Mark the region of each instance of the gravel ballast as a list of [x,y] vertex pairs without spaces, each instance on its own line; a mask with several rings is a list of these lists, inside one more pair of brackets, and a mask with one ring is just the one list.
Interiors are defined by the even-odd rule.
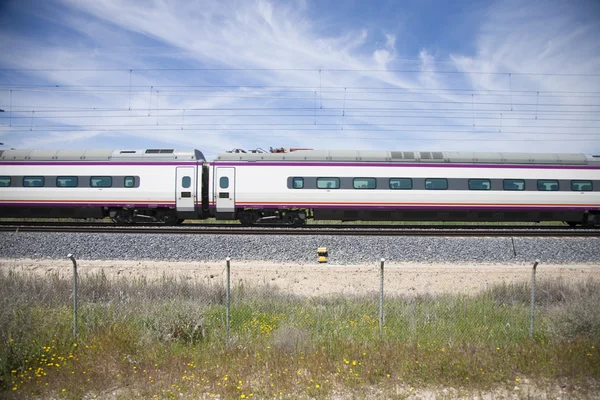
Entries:
[[98,260],[217,261],[229,257],[237,260],[306,263],[316,263],[318,247],[327,247],[329,263],[339,265],[369,263],[384,258],[392,262],[440,262],[503,263],[528,262],[536,259],[552,264],[589,263],[600,263],[600,238],[519,238],[401,237],[312,236],[192,235],[177,235],[50,233],[17,233],[0,233],[0,258],[59,259],[70,253],[81,259]]

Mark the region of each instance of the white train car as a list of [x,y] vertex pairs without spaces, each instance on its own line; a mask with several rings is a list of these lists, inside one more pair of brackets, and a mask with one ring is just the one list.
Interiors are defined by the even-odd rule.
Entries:
[[0,217],[53,218],[96,218],[111,217],[115,222],[128,223],[136,221],[157,221],[174,224],[186,218],[200,218],[208,209],[208,203],[202,204],[202,171],[205,160],[203,155],[199,150],[179,151],[168,149],[151,149],[147,150],[0,150]]
[[326,220],[501,221],[563,221],[573,224],[600,225],[600,157],[580,154],[474,153],[458,152],[340,151],[298,151],[291,153],[223,153],[211,164],[210,197],[209,205],[217,217],[222,219],[235,218],[249,224],[271,220],[300,225],[307,218]]

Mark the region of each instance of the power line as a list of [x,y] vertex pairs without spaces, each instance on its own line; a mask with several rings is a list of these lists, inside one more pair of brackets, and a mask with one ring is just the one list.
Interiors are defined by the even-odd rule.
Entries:
[[463,74],[486,75],[500,76],[504,75],[535,76],[560,76],[583,77],[600,77],[600,73],[579,73],[545,72],[524,72],[500,71],[496,72],[482,71],[431,70],[411,69],[348,69],[334,68],[330,69],[322,68],[2,68],[0,71],[5,72],[114,72],[142,72],[161,71],[182,72],[186,71],[193,72],[294,72],[309,72],[317,74],[320,72],[326,73],[330,72],[383,73],[413,73],[424,74],[428,73],[433,74]]
[[[13,105],[13,108],[22,108],[17,112],[66,112],[89,111],[126,112],[132,111],[147,112],[149,108],[132,108],[130,111],[128,108],[100,107],[76,107],[54,106],[23,106]],[[186,107],[185,111],[261,111],[265,110],[274,111],[298,111],[315,112],[315,107]],[[384,112],[466,112],[471,113],[471,110],[464,108],[442,108],[428,109],[376,107],[346,107],[345,111]],[[511,111],[507,109],[482,109],[474,111],[477,113],[491,113],[534,114],[535,110],[517,110]],[[538,110],[537,113],[570,114],[597,114],[599,111],[592,111]],[[157,108],[152,111],[183,111],[183,108]],[[344,109],[336,107],[323,107],[322,110],[331,111],[336,111],[341,113]]]
[[[332,97],[322,97],[322,100],[342,102],[342,101],[353,102],[388,103],[446,104],[481,105],[509,106],[513,107],[522,106],[561,107],[600,107],[600,104],[566,104],[546,103],[504,102],[464,101],[432,100],[406,99],[408,100],[392,99],[355,98],[351,97],[345,99]],[[221,94],[212,94],[184,93],[186,92],[177,93],[161,92],[161,97],[187,97],[210,98],[252,99],[281,100],[298,100],[307,102],[313,100],[312,96],[308,97],[272,96]],[[114,91],[110,92],[106,91],[68,91],[36,89],[12,89],[12,91],[21,92],[30,92],[34,93],[38,92],[51,93],[74,93],[114,95],[127,95],[125,96],[137,95],[148,96],[147,92]],[[128,111],[132,111],[129,106]]]
[[[324,86],[320,88],[315,87],[289,86],[206,86],[184,85],[167,85],[163,86],[151,85],[155,88],[163,89],[164,94],[213,92],[217,91],[226,91],[248,89],[256,90],[275,91],[279,93],[314,93],[315,89],[328,93],[343,93],[345,88],[347,93],[375,93],[404,92],[399,94],[409,94],[436,95],[457,92],[455,95],[469,96],[477,93],[479,97],[504,96],[535,97],[584,98],[593,98],[600,97],[600,92],[584,91],[547,91],[525,90],[481,89],[455,88],[413,88],[387,87],[330,87]],[[129,86],[123,85],[100,85],[96,86],[80,85],[16,85],[0,84],[1,92],[10,90],[26,92],[71,93],[108,94],[129,94]],[[140,86],[131,86],[132,94],[147,95],[148,85]],[[172,93],[164,92],[167,89],[200,89],[202,90],[186,90]],[[99,91],[90,89],[123,89],[123,91]]]
[[[391,140],[414,141],[450,141],[473,142],[586,142],[590,143],[590,139],[575,139],[571,138],[559,139],[503,139],[443,138],[415,138],[395,137],[357,136],[323,136],[325,135],[311,136],[303,136],[304,140],[308,138],[317,139],[359,140]],[[146,132],[151,131],[158,132],[184,132],[188,134],[193,131],[182,131],[178,128],[172,128],[166,129],[158,127],[138,129],[131,130],[117,129],[118,130],[111,129],[71,130],[44,130],[44,132],[85,132],[89,133],[100,132],[112,132],[135,131]],[[260,137],[276,137],[289,139],[289,135],[272,135],[264,134]],[[202,132],[202,136],[224,136],[220,133]],[[230,132],[228,136],[239,136],[244,135],[248,132]],[[499,134],[495,132],[475,132],[478,134]],[[33,131],[27,130],[14,131],[15,132],[26,133],[30,133]],[[294,130],[285,130],[289,133],[293,133]],[[454,132],[466,134],[470,132]],[[507,133],[503,135],[511,135],[511,133]]]
[[[274,127],[282,127],[286,129],[290,127],[297,127],[297,130],[320,130],[316,127],[335,127],[350,131],[356,130],[375,131],[406,132],[394,129],[385,129],[386,127],[419,128],[445,128],[440,131],[459,132],[478,132],[478,129],[489,128],[502,130],[516,128],[526,128],[520,125],[493,125],[477,124],[475,130],[472,125],[460,124],[394,124],[366,123],[320,123],[317,124],[311,123],[219,123],[215,122],[209,123],[191,123],[161,123],[160,126],[178,126],[182,128],[199,127],[207,127],[206,129],[223,131],[238,130],[269,130]],[[600,135],[600,126],[531,126],[525,127],[530,130],[543,129],[596,129],[598,133],[571,131],[557,132],[508,131],[504,133],[542,134],[589,135]],[[78,128],[115,127],[131,128],[134,127],[150,127],[156,124],[77,124]],[[22,125],[12,124],[13,128],[25,127],[40,128],[68,128],[72,125],[36,125],[32,124]],[[378,129],[354,129],[351,127],[371,127],[376,125]],[[452,128],[468,128],[468,131],[460,131]],[[415,129],[414,132],[430,132],[427,130]],[[308,127],[309,125],[315,129],[306,129],[300,127]],[[178,118],[182,116],[171,116],[171,118]]]
[[[344,131],[345,132],[379,132],[402,133],[457,133],[480,134],[509,134],[532,135],[556,135],[579,136],[600,136],[600,133],[580,132],[546,132],[512,131],[484,130],[474,129],[469,126],[463,126],[469,130],[444,129],[413,129],[409,130],[376,128],[370,129],[363,128],[361,129],[345,128],[349,125],[344,124],[344,130],[341,129],[342,124],[332,124],[328,126],[337,126],[339,129],[323,128],[318,125],[305,124],[300,126],[296,125],[292,125],[282,128],[274,128],[280,124],[263,124],[267,127],[235,128],[222,128],[224,127],[186,129],[201,132],[207,131],[232,132],[261,132],[284,131],[319,132]],[[83,129],[86,131],[99,131],[104,130],[98,128],[117,128],[122,131],[128,131],[146,129],[155,130],[156,125],[137,125],[108,124],[104,125],[87,125],[71,126],[49,125],[13,125],[13,128],[30,128],[42,130],[65,131],[79,131]],[[162,128],[175,127],[182,131],[181,127],[186,128],[196,127],[195,124],[162,123],[158,125]],[[312,126],[315,128],[307,128],[301,126]],[[20,131],[16,129],[10,131],[15,132]]]

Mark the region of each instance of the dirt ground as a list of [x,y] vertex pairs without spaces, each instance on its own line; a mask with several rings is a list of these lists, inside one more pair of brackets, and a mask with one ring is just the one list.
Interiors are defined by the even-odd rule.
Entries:
[[[286,292],[309,296],[323,296],[333,294],[364,294],[378,292],[380,287],[380,264],[362,265],[330,266],[326,264],[294,264],[231,260],[231,281],[233,285],[241,283],[252,286],[270,285]],[[517,264],[513,265],[499,264],[446,264],[386,263],[384,270],[385,293],[389,295],[403,295],[453,293],[474,294],[493,284],[504,282],[509,283],[524,282],[531,279],[532,264]],[[110,278],[135,278],[144,277],[151,282],[165,276],[212,283],[226,282],[226,262],[109,261],[103,260],[78,260],[78,272],[82,276],[103,271]],[[66,277],[72,277],[72,264],[71,260],[0,259],[0,270],[6,271],[11,270],[41,275],[56,274]],[[537,268],[537,279],[559,278],[577,281],[591,277],[600,279],[600,262],[591,264],[546,265],[540,264]]]

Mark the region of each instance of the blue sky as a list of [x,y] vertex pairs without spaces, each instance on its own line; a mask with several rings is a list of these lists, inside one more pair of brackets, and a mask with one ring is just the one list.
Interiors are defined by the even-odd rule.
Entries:
[[329,149],[569,152],[600,153],[600,3],[596,1],[445,1],[423,0],[389,1],[249,1],[0,0],[0,110],[0,148],[106,148],[129,149],[152,148],[198,148],[210,157],[233,148],[295,147]]

